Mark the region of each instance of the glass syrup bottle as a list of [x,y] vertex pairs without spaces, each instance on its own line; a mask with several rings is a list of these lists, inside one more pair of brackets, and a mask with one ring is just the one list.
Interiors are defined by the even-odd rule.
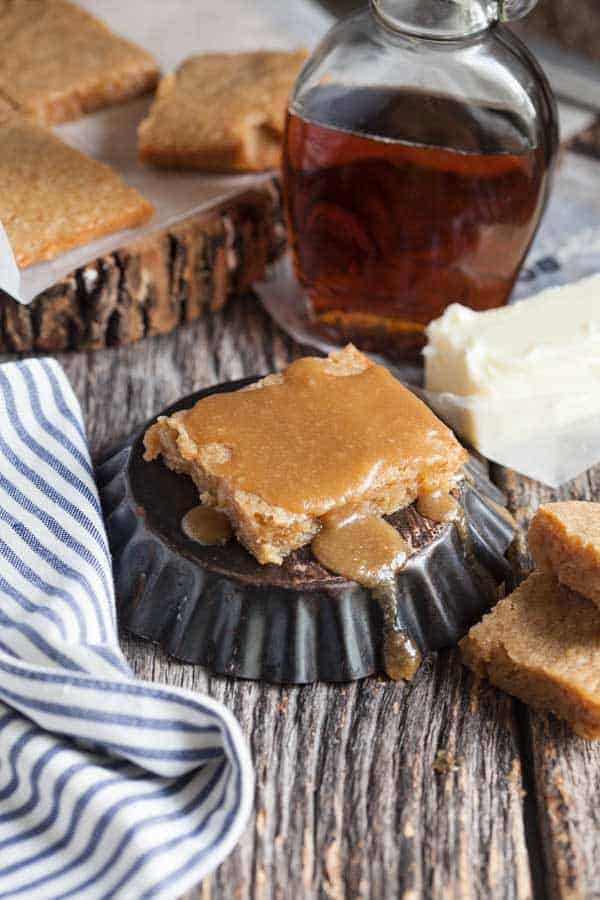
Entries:
[[371,0],[369,8],[334,25],[306,65],[290,98],[284,151],[283,176],[287,219],[296,274],[308,300],[313,327],[336,344],[350,339],[363,349],[383,352],[395,359],[415,358],[424,342],[424,327],[453,301],[481,310],[506,303],[546,204],[558,143],[556,108],[548,82],[530,51],[502,22],[525,14],[537,0]]

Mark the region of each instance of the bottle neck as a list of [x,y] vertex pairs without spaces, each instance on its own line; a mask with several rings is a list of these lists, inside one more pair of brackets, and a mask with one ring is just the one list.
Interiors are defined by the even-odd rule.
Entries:
[[375,14],[389,29],[406,34],[437,40],[448,40],[464,38],[483,32],[497,21],[506,21],[523,17],[536,5],[537,0],[370,0]]

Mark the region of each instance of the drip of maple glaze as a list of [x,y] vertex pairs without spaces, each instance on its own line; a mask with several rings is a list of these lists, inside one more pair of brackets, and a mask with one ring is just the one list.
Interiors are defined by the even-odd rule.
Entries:
[[232,527],[227,515],[211,507],[199,505],[189,510],[181,520],[181,529],[187,537],[205,546],[220,545],[227,543],[232,535]]
[[456,498],[447,492],[437,491],[434,492],[421,494],[418,499],[417,504],[417,510],[419,514],[436,522],[443,523],[450,523],[455,522],[460,515],[461,508]]
[[372,592],[382,611],[383,617],[384,647],[384,666],[386,674],[394,681],[402,680],[411,681],[420,667],[422,656],[417,646],[404,629],[397,628],[396,621],[398,607],[396,581],[381,585]]
[[[466,562],[492,597],[496,595],[496,586],[493,578],[486,568],[480,562],[476,553],[466,514],[463,508],[456,498],[450,494],[439,491],[426,493],[419,496],[416,506],[419,514],[435,522],[455,525],[459,536]],[[498,512],[514,521],[508,512],[488,498],[487,503],[496,508]]]
[[403,567],[410,549],[407,543],[393,527],[382,518],[370,515],[362,517],[354,517],[348,521],[325,526],[314,538],[312,544],[312,552],[325,567],[370,589],[376,589],[383,583],[389,582],[397,572]]
[[325,567],[370,589],[374,598],[379,604],[383,614],[384,648],[384,663],[386,672],[390,678],[411,680],[419,667],[421,659],[419,651],[406,632],[396,626],[397,611],[396,574],[405,564],[410,547],[393,527],[380,517],[368,515],[345,518],[339,517],[330,519],[312,542],[312,552]]

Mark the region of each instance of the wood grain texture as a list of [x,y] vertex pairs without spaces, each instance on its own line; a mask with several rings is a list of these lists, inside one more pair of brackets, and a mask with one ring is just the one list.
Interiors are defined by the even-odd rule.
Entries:
[[[370,678],[348,686],[272,687],[208,678],[198,668],[180,666],[138,644],[127,643],[128,654],[138,674],[208,692],[225,702],[237,715],[250,741],[258,778],[254,825],[249,827],[240,846],[203,887],[202,897],[271,898],[363,898],[371,897],[524,898],[533,896],[524,839],[519,751],[511,700],[474,681],[452,653],[428,660],[410,687]],[[455,770],[437,772],[433,766],[439,750],[448,751],[455,762]]]
[[262,186],[246,191],[228,202],[136,240],[114,252],[91,262],[41,294],[27,307],[0,296],[0,352],[47,351],[92,349],[130,344],[148,336],[167,333],[183,323],[196,320],[204,309],[220,309],[230,296],[245,291],[264,274],[266,265],[281,253],[285,245],[285,233],[278,180],[274,179]]

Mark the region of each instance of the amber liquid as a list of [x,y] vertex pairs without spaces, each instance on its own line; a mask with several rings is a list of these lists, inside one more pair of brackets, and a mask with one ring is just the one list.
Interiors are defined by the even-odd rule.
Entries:
[[[518,122],[502,111],[466,105],[413,92],[373,88],[353,89],[322,87],[314,89],[303,101],[302,114],[288,113],[284,176],[287,216],[297,276],[307,292],[316,321],[335,337],[355,340],[362,348],[389,351],[398,356],[412,356],[424,343],[423,328],[453,301],[481,310],[505,304],[538,224],[546,196],[547,161],[541,147],[532,149]],[[379,133],[393,135],[393,140],[369,136]]]

